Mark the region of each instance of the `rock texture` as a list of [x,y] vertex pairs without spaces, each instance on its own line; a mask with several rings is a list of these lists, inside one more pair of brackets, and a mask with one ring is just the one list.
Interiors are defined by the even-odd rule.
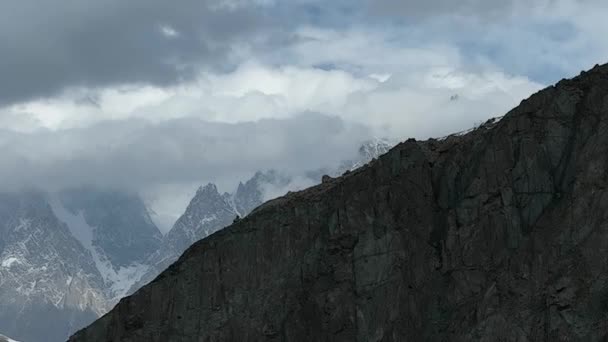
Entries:
[[488,122],[469,134],[422,142],[408,140],[363,168],[304,191],[270,201],[231,226],[191,246],[180,259],[151,283],[131,296],[122,300],[115,309],[70,339],[75,342],[106,341],[570,341],[603,341],[608,339],[608,121],[608,66],[602,66],[533,95],[501,120]]
[[221,195],[214,184],[210,184],[199,188],[187,208],[185,212],[177,221],[173,227],[164,238],[162,244],[159,249],[152,254],[146,262],[149,268],[137,282],[133,284],[128,293],[132,293],[151,281],[170,265],[175,262],[184,251],[193,243],[223,228],[231,223],[237,215],[235,211],[229,195]]
[[18,194],[0,194],[0,331],[23,341],[63,341],[74,331],[90,323],[107,311],[103,287],[103,280],[89,253],[71,233],[66,225],[56,218],[43,193],[25,192]]
[[148,268],[140,263],[159,245],[161,236],[159,231],[150,221],[147,211],[140,198],[134,195],[83,188],[53,194],[32,190],[13,193],[0,193],[0,331],[20,340],[31,342],[45,342],[64,341],[77,330],[89,324],[113,307],[132,285]]
[[[175,262],[190,245],[229,225],[238,217],[244,217],[264,202],[264,198],[275,198],[300,185],[293,183],[294,177],[274,170],[258,171],[246,183],[240,182],[235,192],[220,194],[216,185],[210,183],[203,187],[200,187],[183,214],[164,238],[161,245],[145,262],[149,267],[136,283],[132,285],[127,294],[131,294],[154,279],[169,266]],[[345,161],[335,170],[329,171],[333,175],[339,175],[363,165],[390,149],[389,141],[376,139],[362,144],[358,151],[357,158]],[[327,170],[318,170],[309,173],[309,184],[315,184]]]
[[147,208],[139,196],[123,192],[113,191],[104,191],[97,189],[84,187],[75,189],[64,190],[58,195],[66,209],[75,214],[82,213],[84,219],[90,226],[95,227],[93,234],[93,244],[110,264],[116,269],[142,263],[154,252],[159,248],[163,236],[150,218]]

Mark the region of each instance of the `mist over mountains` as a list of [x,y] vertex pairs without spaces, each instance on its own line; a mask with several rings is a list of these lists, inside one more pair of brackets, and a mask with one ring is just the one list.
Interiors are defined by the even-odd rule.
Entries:
[[[112,308],[122,297],[135,291],[152,280],[176,260],[193,243],[229,225],[238,217],[243,217],[268,199],[320,182],[322,174],[328,170],[303,171],[301,175],[290,175],[282,172],[272,170],[257,172],[251,179],[239,183],[233,193],[220,193],[217,186],[211,183],[200,187],[181,216],[164,236],[155,225],[144,202],[137,194],[93,187],[79,187],[52,193],[33,190],[0,194],[0,330],[23,341],[62,341],[78,329],[88,324]],[[328,172],[337,175],[365,164],[385,152],[392,146],[388,141],[378,139],[367,142],[360,147],[357,159],[342,162],[338,169]]]

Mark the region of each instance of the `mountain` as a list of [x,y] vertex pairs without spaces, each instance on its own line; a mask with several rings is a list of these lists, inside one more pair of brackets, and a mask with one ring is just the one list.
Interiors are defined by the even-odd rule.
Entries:
[[406,141],[363,168],[308,189],[267,202],[236,223],[194,244],[154,281],[120,302],[112,311],[70,338],[70,342],[113,341],[492,341],[603,341],[608,339],[608,262],[608,202],[605,191],[608,187],[608,64],[534,94],[500,120],[491,120],[467,134],[450,136],[442,140]]
[[263,187],[266,185],[287,186],[289,179],[275,171],[258,172],[247,182],[239,184],[234,194],[225,193],[220,194],[215,184],[210,183],[204,187],[200,187],[183,214],[164,238],[161,246],[145,263],[151,266],[138,282],[134,284],[129,292],[133,292],[151,281],[170,265],[175,262],[184,251],[195,242],[206,237],[232,223],[237,216],[245,216],[253,209],[263,203]]
[[[193,243],[232,223],[236,216],[245,216],[267,198],[282,194],[291,188],[292,177],[276,171],[256,172],[250,180],[240,183],[233,194],[220,194],[213,183],[199,189],[186,210],[168,234],[163,237],[150,218],[148,210],[139,196],[125,192],[86,187],[67,189],[53,193],[34,191],[0,195],[0,227],[2,234],[0,240],[0,330],[27,342],[65,340],[69,334],[104,314],[121,298],[151,281],[178,258]],[[376,140],[368,142],[362,146],[355,161],[344,162],[341,167],[351,167],[368,157],[362,151],[375,148]]]
[[270,170],[265,172],[258,172],[249,180],[245,183],[240,182],[237,189],[232,199],[236,213],[240,216],[245,216],[259,205],[263,203],[265,195],[264,192],[264,187],[269,186],[280,188],[287,188],[291,182],[291,177],[280,173],[275,170]]
[[386,139],[375,138],[365,142],[359,147],[357,158],[343,162],[337,171],[339,176],[344,172],[353,170],[363,166],[371,161],[376,158],[388,152],[395,144]]
[[88,224],[96,228],[93,237],[93,244],[112,266],[117,269],[143,263],[148,256],[157,250],[161,243],[162,235],[150,218],[148,210],[143,202],[137,195],[115,191],[109,191],[87,188],[63,190],[59,195],[62,205],[73,214],[81,213]]
[[46,193],[38,191],[25,191],[17,193],[0,193],[0,330],[20,340],[31,342],[42,341],[63,341],[77,329],[88,324],[109,310],[143,274],[148,268],[142,264],[161,243],[161,234],[151,222],[142,201],[137,196],[89,188],[62,191],[58,193]]
[[14,340],[4,335],[0,334],[0,342],[20,342],[15,340]]
[[314,170],[310,170],[305,173],[307,177],[315,181],[316,183],[321,182],[323,175],[329,175],[333,177],[338,177],[348,171],[351,171],[363,166],[383,154],[387,153],[390,149],[397,144],[387,139],[379,138],[375,138],[364,142],[359,147],[355,156],[351,159],[343,160],[336,168],[323,168]]
[[136,195],[115,191],[107,191],[89,188],[81,188],[61,191],[55,200],[51,201],[52,208],[57,216],[68,225],[73,234],[90,252],[107,288],[107,294],[110,301],[116,301],[124,296],[132,285],[148,270],[147,259],[160,248],[162,240],[162,235],[151,219],[147,209],[142,200]]
[[[132,293],[151,281],[169,266],[176,261],[183,252],[192,244],[231,224],[237,216],[244,217],[264,202],[265,198],[274,196],[274,191],[279,191],[281,195],[290,190],[294,190],[291,185],[294,177],[274,170],[270,170],[263,172],[259,171],[255,173],[253,177],[244,183],[240,182],[234,194],[225,193],[220,195],[216,186],[211,183],[199,189],[183,214],[164,238],[161,246],[145,263],[149,268],[131,288],[127,293]],[[379,139],[373,139],[362,144],[355,159],[342,162],[339,168],[333,171],[321,170],[308,173],[311,183],[320,182],[322,175],[326,172],[337,175],[365,164],[389,149],[391,145],[387,140]],[[268,197],[267,190],[273,190]]]
[[103,280],[90,254],[71,233],[66,225],[55,216],[44,194],[36,192],[26,192],[18,194],[0,194],[0,330],[23,341],[62,341],[74,330],[91,322],[108,309],[103,290]]
[[133,292],[152,280],[178,258],[191,244],[200,239],[207,236],[231,223],[237,215],[230,197],[228,194],[221,195],[214,184],[209,184],[204,187],[200,187],[186,209],[185,213],[180,217],[172,228],[164,238],[160,247],[150,256],[146,262],[149,267],[139,280],[133,284],[129,292]]

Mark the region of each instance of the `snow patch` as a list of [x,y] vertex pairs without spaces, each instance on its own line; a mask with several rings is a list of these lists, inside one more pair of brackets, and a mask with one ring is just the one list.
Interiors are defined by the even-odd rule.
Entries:
[[20,260],[14,257],[10,257],[2,261],[1,266],[6,268],[10,268],[14,263],[21,263]]
[[94,228],[87,223],[82,213],[74,214],[67,210],[63,205],[57,196],[51,196],[49,203],[53,211],[58,219],[66,224],[72,234],[86,249],[93,253],[95,249],[92,243],[93,242]]
[[217,216],[215,214],[204,216],[200,223],[202,225],[204,225],[210,222],[217,220]]
[[103,253],[96,248],[93,244],[93,239],[96,228],[89,225],[86,221],[82,212],[75,214],[67,210],[63,205],[57,196],[52,196],[49,202],[52,209],[59,220],[65,223],[72,234],[91,254],[95,263],[97,269],[103,278],[105,283],[109,286],[110,291],[109,295],[114,299],[122,298],[133,284],[139,280],[150,266],[139,264],[134,264],[127,267],[123,267],[116,269]]
[[[125,296],[130,288],[148,271],[149,267],[148,265],[138,264],[134,264],[127,267],[121,267],[116,271],[112,268],[109,269],[104,276],[105,281],[111,284],[110,288],[111,294],[114,300],[119,299]],[[106,265],[111,265],[108,261]]]
[[225,200],[231,208],[239,217],[241,217],[245,216],[241,214],[238,210],[236,204],[236,191],[234,191],[233,194],[231,194],[229,199],[227,201],[225,198]]
[[14,228],[15,233],[16,232],[21,230],[24,229],[28,228],[31,222],[31,220],[27,219],[21,218],[18,225]]

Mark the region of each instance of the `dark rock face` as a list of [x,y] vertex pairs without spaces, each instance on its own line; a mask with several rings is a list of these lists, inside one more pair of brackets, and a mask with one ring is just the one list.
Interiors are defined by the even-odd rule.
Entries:
[[466,135],[422,142],[408,140],[367,166],[319,186],[266,203],[235,224],[191,246],[181,258],[153,282],[122,301],[114,310],[72,337],[71,341],[501,341],[602,341],[608,338],[608,89],[608,66],[603,66],[533,95],[499,122],[486,124]]

